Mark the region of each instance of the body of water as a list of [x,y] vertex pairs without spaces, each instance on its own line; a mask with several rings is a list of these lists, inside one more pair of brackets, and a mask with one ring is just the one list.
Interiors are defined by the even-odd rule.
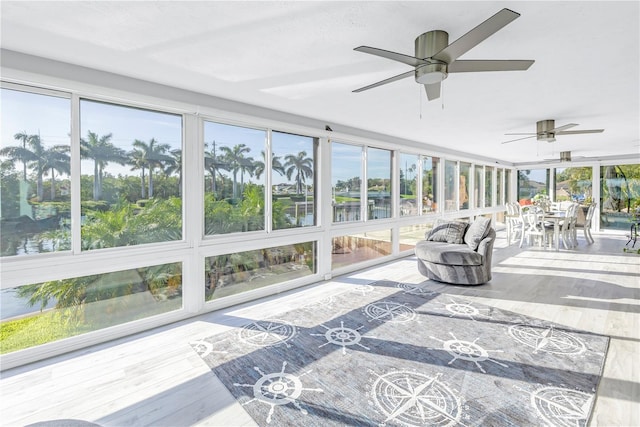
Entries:
[[[0,291],[0,320],[4,320],[15,317],[37,312],[40,312],[40,304],[37,304],[32,307],[28,305],[28,300],[17,296],[17,291],[14,287],[9,289],[4,289]],[[54,307],[57,302],[50,300],[48,305],[44,307],[45,309]]]

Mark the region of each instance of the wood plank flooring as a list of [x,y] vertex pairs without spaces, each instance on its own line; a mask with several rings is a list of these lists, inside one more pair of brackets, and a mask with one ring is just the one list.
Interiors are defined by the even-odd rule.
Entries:
[[557,252],[528,247],[507,246],[503,231],[498,233],[494,254],[493,281],[480,287],[449,286],[427,280],[417,272],[415,257],[408,257],[283,294],[208,314],[157,329],[4,372],[0,381],[0,425],[5,426],[23,426],[40,421],[59,419],[80,419],[106,426],[256,426],[253,421],[190,347],[189,342],[245,324],[249,320],[286,311],[350,286],[383,279],[414,283],[425,283],[434,290],[551,321],[558,324],[612,336],[590,426],[640,426],[640,256],[621,253],[627,238],[613,235],[597,235],[595,244],[587,246],[582,238],[578,249]]

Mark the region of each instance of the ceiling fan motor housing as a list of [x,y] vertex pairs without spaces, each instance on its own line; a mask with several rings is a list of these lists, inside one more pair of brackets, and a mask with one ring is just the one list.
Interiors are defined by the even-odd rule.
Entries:
[[[428,59],[448,46],[448,33],[441,30],[434,30],[422,34],[415,39],[415,58]],[[429,60],[429,64],[418,66],[415,71],[415,81],[421,84],[431,84],[440,82],[448,77],[447,65],[445,62],[434,60]]]
[[555,129],[555,120],[542,120],[537,122],[537,140],[541,141],[554,142],[555,140],[555,132],[552,130]]

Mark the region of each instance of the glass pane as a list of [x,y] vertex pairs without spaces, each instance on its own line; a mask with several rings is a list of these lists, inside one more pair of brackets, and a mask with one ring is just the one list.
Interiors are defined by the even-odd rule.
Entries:
[[457,210],[457,202],[456,197],[458,185],[457,180],[457,161],[445,160],[445,171],[444,169],[445,177],[444,176],[445,184],[444,188],[445,198],[445,211],[453,211]]
[[505,172],[505,202],[507,203],[511,203],[512,201],[511,188],[511,182],[512,172],[510,169],[506,169]]
[[317,263],[316,242],[306,242],[302,243],[222,255],[205,258],[205,297],[207,301],[260,288],[271,285],[289,281],[316,273]]
[[475,202],[474,207],[479,208],[484,207],[484,167],[480,165],[475,165],[474,170],[475,175],[474,182],[474,198]]
[[88,250],[178,240],[182,240],[182,204],[181,199],[182,177],[182,118],[178,115],[85,100],[81,100],[80,106],[81,148],[82,250]]
[[273,200],[272,213],[273,229],[310,226],[315,225],[315,187],[314,183],[315,173],[315,148],[317,144],[317,139],[309,137],[272,131],[272,188]]
[[439,159],[435,157],[422,156],[422,213],[437,212],[437,180],[439,163]]
[[418,215],[417,196],[417,180],[418,176],[417,172],[419,161],[419,156],[410,154],[400,153],[400,216]]
[[487,166],[485,168],[485,207],[489,207],[494,206],[493,195],[492,190],[493,192],[493,167]]
[[568,168],[555,168],[555,202],[572,201],[587,205],[591,203],[592,193],[592,167],[572,167]]
[[70,103],[68,99],[13,90],[2,88],[0,93],[1,115],[0,178],[0,246],[1,256],[25,255],[69,250],[71,245],[70,224]]
[[368,148],[367,155],[367,183],[368,219],[376,219],[389,218],[392,216],[391,203],[391,151],[387,150],[372,148]]
[[109,273],[27,285],[2,291],[1,340],[0,344],[2,354],[89,332],[180,309],[182,305],[182,263],[172,263]]
[[368,232],[336,237],[332,238],[332,269],[335,269],[386,256],[392,254],[391,239],[391,230],[382,230],[380,231]]
[[413,249],[418,241],[425,239],[426,233],[430,231],[433,227],[433,222],[428,224],[418,224],[404,227],[400,227],[399,231],[399,235],[400,251],[401,252]]
[[460,209],[469,209],[469,195],[470,175],[471,163],[460,162],[459,192],[459,197]]
[[333,221],[337,222],[358,221],[362,220],[360,214],[361,210],[362,158],[362,147],[333,142],[331,143],[332,152],[331,166],[332,174],[333,210]]
[[205,195],[205,235],[210,235],[263,230],[265,226],[264,213],[264,169],[264,157],[267,131],[205,121],[204,125]]
[[532,204],[534,200],[548,198],[549,176],[549,169],[536,169],[532,170],[518,170],[518,200],[521,205],[525,205]]
[[503,195],[504,191],[503,173],[503,169],[497,169],[496,172],[496,204],[499,205],[503,205],[504,203]]
[[640,164],[632,164],[630,165],[621,165],[601,166],[601,187],[600,214],[601,228],[608,229],[615,229],[633,231],[632,224],[637,224],[640,219]]

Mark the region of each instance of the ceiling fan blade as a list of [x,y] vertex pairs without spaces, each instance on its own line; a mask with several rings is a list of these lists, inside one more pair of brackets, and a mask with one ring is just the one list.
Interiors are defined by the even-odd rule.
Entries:
[[437,83],[429,84],[425,84],[424,86],[426,91],[427,97],[429,101],[436,99],[440,97],[441,89],[441,83],[439,82]]
[[450,64],[462,55],[505,26],[520,16],[520,14],[505,8],[500,11],[465,34],[434,55],[433,58]]
[[501,144],[505,144],[513,142],[518,141],[535,137],[536,136],[534,133],[534,135],[521,138],[511,140],[502,142]]
[[389,59],[407,64],[415,67],[421,65],[428,64],[429,62],[422,59],[407,55],[395,52],[385,50],[377,48],[366,46],[361,46],[354,49],[356,51],[357,51],[374,55]]
[[447,67],[449,73],[475,72],[496,71],[511,71],[526,70],[536,61],[530,60],[459,60],[452,63]]
[[557,134],[557,133],[573,127],[578,126],[578,124],[572,123],[561,126],[548,130],[548,132],[553,132]]
[[530,135],[534,136],[538,134],[536,133],[532,133],[528,132],[530,133],[506,133],[503,135]]
[[399,80],[415,75],[415,70],[409,71],[392,77],[378,82],[358,89],[351,91],[357,93],[393,82]]
[[601,133],[605,130],[603,129],[594,129],[590,130],[585,130],[565,131],[556,132],[555,131],[556,135],[561,135],[580,134],[597,133]]

